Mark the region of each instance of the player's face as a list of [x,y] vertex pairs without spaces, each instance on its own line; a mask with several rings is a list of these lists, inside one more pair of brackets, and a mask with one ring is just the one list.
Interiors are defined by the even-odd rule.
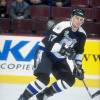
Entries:
[[74,15],[71,19],[72,27],[77,28],[79,28],[84,22],[85,18],[82,18],[84,17]]

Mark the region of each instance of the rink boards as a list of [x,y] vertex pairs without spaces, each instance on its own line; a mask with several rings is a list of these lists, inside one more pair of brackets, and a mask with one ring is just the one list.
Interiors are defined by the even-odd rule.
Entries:
[[[37,37],[19,36],[8,36],[0,35],[0,83],[12,83],[16,84],[17,83],[26,84],[33,80],[35,80],[35,77],[33,76],[34,62],[34,54],[35,48],[34,50],[34,45],[44,37]],[[83,62],[85,73],[85,79],[87,84],[92,87],[100,87],[100,40],[97,40],[87,39],[85,47],[84,57],[83,58]],[[76,84],[74,85],[77,87],[81,87],[83,86],[81,81],[77,80]],[[51,79],[50,84],[55,81],[54,77],[51,76]]]

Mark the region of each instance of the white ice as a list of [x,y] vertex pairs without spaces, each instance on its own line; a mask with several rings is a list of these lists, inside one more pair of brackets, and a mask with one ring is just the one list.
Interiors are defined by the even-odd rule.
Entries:
[[[61,93],[59,93],[47,99],[50,100],[91,100],[91,98],[89,96],[85,88],[84,87],[80,88],[77,88],[74,87],[70,88],[67,90]],[[22,85],[24,84],[0,84],[0,100],[18,100],[18,98],[20,95],[24,90],[27,85],[26,84]],[[92,95],[95,91],[99,90],[96,88],[90,88],[89,86],[89,89]],[[93,100],[100,100],[100,95],[92,99]],[[35,100],[33,97],[29,100]]]

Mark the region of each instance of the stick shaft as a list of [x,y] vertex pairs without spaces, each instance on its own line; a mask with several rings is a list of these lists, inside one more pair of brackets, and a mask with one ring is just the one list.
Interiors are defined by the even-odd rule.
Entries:
[[82,80],[83,83],[90,97],[91,99],[92,97],[92,95],[89,90],[84,80]]
[[[100,95],[100,90],[99,90],[93,94],[91,94],[90,90],[89,90],[87,85],[86,84],[84,80],[81,81],[83,82],[85,89],[86,89],[88,94],[90,97],[90,98],[94,98],[96,96]],[[79,69],[75,66],[77,70]]]

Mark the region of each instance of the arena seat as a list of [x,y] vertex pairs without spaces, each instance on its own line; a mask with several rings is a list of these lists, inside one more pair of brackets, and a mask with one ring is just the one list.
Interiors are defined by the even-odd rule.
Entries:
[[7,18],[0,18],[0,32],[2,32],[7,33],[9,28],[9,19]]
[[32,6],[31,5],[30,10],[32,17],[39,17],[37,16],[45,17],[49,17],[49,7],[47,6]]
[[100,0],[93,0],[93,6],[96,7],[100,8]]
[[91,22],[85,22],[83,26],[83,27],[86,31],[87,33],[87,37],[92,37],[93,36],[97,38],[100,38],[100,23],[98,21],[97,23]]
[[52,12],[52,17],[55,19],[69,19],[70,17],[71,12],[72,8],[70,7],[53,7]]
[[42,35],[44,31],[45,32],[47,28],[47,26],[46,26],[48,21],[48,17],[44,17],[40,18],[38,16],[35,20],[36,32],[38,34]]
[[94,0],[88,0],[89,4],[89,7],[93,7],[94,5]]
[[89,7],[89,0],[71,0],[71,6],[74,7],[72,6],[77,7]]
[[32,34],[32,31],[34,27],[34,20],[30,19],[17,20],[15,19],[12,24],[12,29],[14,33],[22,34],[23,33],[28,34]]
[[100,22],[100,8],[94,8],[94,18],[96,22]]
[[94,21],[94,9],[92,8],[81,8],[85,11],[86,21]]
[[[72,9],[77,8],[75,7],[53,7],[52,15],[54,19],[60,19],[58,20],[69,19],[70,17],[70,15],[72,11]],[[91,8],[83,8],[81,9],[85,10],[86,20],[89,21],[93,21],[94,19],[94,14],[93,16],[94,12],[93,14],[94,10]]]

